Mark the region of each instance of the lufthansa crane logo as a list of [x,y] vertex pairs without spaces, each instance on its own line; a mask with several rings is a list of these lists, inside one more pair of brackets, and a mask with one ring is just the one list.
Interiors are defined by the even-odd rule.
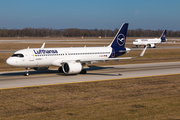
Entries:
[[123,46],[125,42],[125,36],[123,34],[119,34],[117,38],[117,43],[120,45],[118,46]]

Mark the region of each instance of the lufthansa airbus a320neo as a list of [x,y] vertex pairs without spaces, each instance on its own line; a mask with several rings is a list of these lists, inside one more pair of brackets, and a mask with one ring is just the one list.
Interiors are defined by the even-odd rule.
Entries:
[[151,47],[156,48],[156,44],[159,44],[167,41],[165,37],[166,37],[166,31],[168,30],[164,30],[161,36],[159,37],[161,38],[149,39],[138,39],[134,40],[133,44],[138,48],[139,47],[142,45],[145,46],[149,45],[149,47],[153,48]]
[[[114,60],[127,59],[136,58],[134,57],[125,57],[115,58],[122,55],[130,51],[130,49],[129,48],[125,48],[126,36],[128,27],[128,23],[124,23],[119,30],[110,45],[106,47],[90,47],[60,48],[44,48],[45,44],[46,43],[43,44],[41,48],[29,48],[16,51],[13,55],[6,60],[6,63],[11,66],[16,67],[22,67],[26,68],[26,70],[25,75],[28,76],[29,74],[29,69],[32,68],[36,70],[43,69],[48,69],[49,66],[58,66],[60,72],[64,72],[66,74],[76,74],[80,73],[85,74],[87,70],[83,69],[83,65],[90,64],[99,62],[103,62],[109,60]],[[139,57],[143,56],[147,47],[146,46],[138,58]]]

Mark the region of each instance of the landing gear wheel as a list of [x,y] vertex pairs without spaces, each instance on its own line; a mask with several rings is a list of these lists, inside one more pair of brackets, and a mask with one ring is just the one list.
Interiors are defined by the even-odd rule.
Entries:
[[29,69],[31,68],[26,68],[26,72],[24,74],[25,76],[29,76]]
[[136,44],[136,48],[139,48],[141,46],[137,45]]
[[25,76],[29,76],[29,72],[25,72],[24,76],[25,74]]
[[81,69],[83,70],[79,73],[82,74],[86,74],[88,72],[84,69]]
[[59,67],[58,70],[60,73],[63,73],[63,71],[62,67]]

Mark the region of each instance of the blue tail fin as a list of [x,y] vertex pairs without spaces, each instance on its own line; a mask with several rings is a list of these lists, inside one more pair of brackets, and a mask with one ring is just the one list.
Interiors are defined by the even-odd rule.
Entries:
[[165,36],[166,38],[166,31],[168,30],[164,30],[160,38],[161,40],[161,42],[166,42]]
[[114,39],[110,45],[108,46],[111,46],[113,48],[124,48],[126,40],[126,36],[128,27],[128,23],[123,23],[125,24],[122,24],[121,28],[119,30],[114,38]]

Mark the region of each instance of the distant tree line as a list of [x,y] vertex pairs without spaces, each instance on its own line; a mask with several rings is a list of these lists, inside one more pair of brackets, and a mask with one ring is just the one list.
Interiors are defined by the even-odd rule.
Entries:
[[[0,29],[0,37],[26,37],[24,36],[31,37],[82,37],[80,36],[87,37],[99,37],[97,36],[106,37],[114,37],[116,34],[118,30],[117,27],[115,30],[111,30],[99,29],[101,30],[95,29],[79,29],[75,28],[67,29],[60,29],[60,30],[49,28],[33,28],[15,29],[8,29],[2,28],[4,29]],[[128,30],[127,35],[129,37],[158,37],[162,34],[163,30],[148,30],[138,29],[134,29],[132,30]],[[168,30],[167,32],[167,36],[170,37],[180,37],[180,31],[176,31]]]

